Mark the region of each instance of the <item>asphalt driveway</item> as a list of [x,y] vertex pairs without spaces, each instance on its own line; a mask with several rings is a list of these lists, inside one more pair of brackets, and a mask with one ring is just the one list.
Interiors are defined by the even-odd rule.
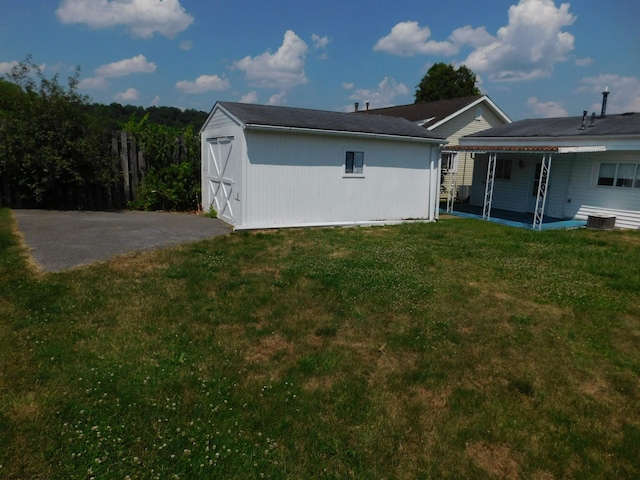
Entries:
[[12,211],[29,252],[42,271],[57,272],[107,259],[114,256],[140,250],[152,250],[205,239],[231,232],[230,226],[219,220],[193,214],[177,213],[127,211],[123,212],[58,211],[38,210],[17,210]]

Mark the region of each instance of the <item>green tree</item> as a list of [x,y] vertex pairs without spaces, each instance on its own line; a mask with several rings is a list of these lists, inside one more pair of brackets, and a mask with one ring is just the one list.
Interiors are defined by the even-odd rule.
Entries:
[[430,68],[416,88],[415,95],[415,103],[426,102],[477,95],[481,92],[476,85],[477,80],[476,76],[470,69],[463,65],[456,69],[452,65],[440,62],[435,64]]
[[200,136],[191,125],[184,128],[172,127],[149,122],[150,112],[147,112],[141,120],[137,121],[134,114],[123,128],[134,135],[138,144],[142,146],[149,166],[139,186],[136,198],[128,207],[143,210],[167,210],[174,211],[195,210],[199,207],[200,193]]
[[50,78],[45,77],[40,67],[31,61],[31,56],[27,56],[25,60],[14,67],[0,86],[0,174],[2,178],[2,203],[21,206],[35,206],[52,208],[77,206],[82,207],[84,194],[99,181],[114,182],[114,159],[103,132],[91,127],[92,122],[82,110],[88,99],[76,91],[79,78],[79,67],[67,80],[66,86],[60,83],[57,74]]

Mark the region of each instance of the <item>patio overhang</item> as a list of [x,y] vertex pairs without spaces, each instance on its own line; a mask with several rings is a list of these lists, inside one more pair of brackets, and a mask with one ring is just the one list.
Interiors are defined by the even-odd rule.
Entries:
[[578,153],[588,153],[603,152],[607,151],[606,146],[602,145],[574,146],[529,145],[453,145],[447,146],[447,150],[463,152],[484,153],[555,153],[559,154]]

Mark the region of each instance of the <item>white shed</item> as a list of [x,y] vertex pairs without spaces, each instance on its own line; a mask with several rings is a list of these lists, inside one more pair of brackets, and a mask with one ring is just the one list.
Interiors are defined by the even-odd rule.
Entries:
[[441,146],[446,142],[443,138],[402,118],[225,102],[217,102],[201,130],[202,154],[202,209],[214,208],[220,218],[238,229],[312,226],[388,224],[412,220],[432,221],[438,218],[439,164]]

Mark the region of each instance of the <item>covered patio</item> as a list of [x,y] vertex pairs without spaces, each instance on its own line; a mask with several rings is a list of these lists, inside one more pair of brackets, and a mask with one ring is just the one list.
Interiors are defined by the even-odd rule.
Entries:
[[[447,201],[441,205],[441,212],[465,217],[478,218],[520,228],[539,230],[578,228],[585,226],[587,222],[573,218],[561,218],[545,215],[553,157],[588,152],[598,152],[604,149],[599,146],[577,147],[570,146],[532,145],[526,145],[504,145],[500,146],[474,145],[465,145],[453,147],[456,155],[460,152],[469,152],[486,155],[487,161],[486,175],[484,179],[484,188],[482,206],[455,202],[455,178],[452,187],[447,193]],[[495,178],[504,178],[503,164],[500,165],[500,177],[496,173],[496,167],[499,163],[497,157],[506,155],[508,159],[512,154],[523,155],[538,163],[534,181],[534,194],[535,207],[532,212],[515,211],[497,208],[493,208]],[[508,178],[511,178],[511,166],[509,166]]]

